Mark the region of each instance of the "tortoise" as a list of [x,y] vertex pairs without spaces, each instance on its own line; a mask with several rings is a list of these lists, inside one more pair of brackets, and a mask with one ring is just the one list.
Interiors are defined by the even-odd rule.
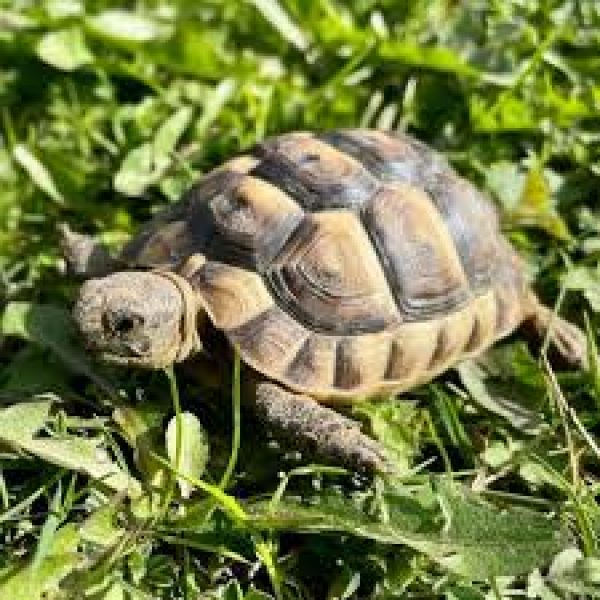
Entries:
[[[209,328],[217,328],[239,351],[242,361],[263,379],[256,387],[255,400],[259,413],[287,438],[344,463],[368,469],[381,469],[385,461],[381,448],[350,419],[335,412],[331,406],[359,398],[400,393],[431,380],[465,358],[475,356],[526,323],[541,337],[546,336],[568,363],[581,364],[585,361],[585,339],[581,331],[542,305],[527,282],[522,261],[502,234],[493,204],[481,191],[454,171],[440,153],[408,135],[363,129],[347,129],[322,133],[294,132],[270,138],[207,174],[176,203],[150,221],[122,251],[108,275],[89,279],[82,287],[73,314],[89,347],[108,361],[156,369],[183,360],[202,349],[202,340]],[[79,270],[99,274],[101,252],[75,233],[65,232],[66,245]]]

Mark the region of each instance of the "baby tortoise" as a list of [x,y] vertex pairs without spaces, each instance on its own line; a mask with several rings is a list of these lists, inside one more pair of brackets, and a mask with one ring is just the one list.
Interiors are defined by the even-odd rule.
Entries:
[[[471,184],[456,174],[437,152],[409,136],[370,130],[341,130],[323,134],[291,133],[270,139],[208,174],[177,203],[153,219],[123,250],[110,274],[84,282],[74,314],[89,347],[111,362],[156,369],[183,360],[198,350],[209,327],[222,331],[246,364],[262,377],[255,394],[259,414],[290,442],[353,467],[381,470],[386,461],[379,445],[361,432],[357,424],[326,406],[374,395],[399,393],[428,381],[465,358],[474,356],[527,322],[540,337],[546,336],[564,359],[577,366],[585,361],[585,338],[579,329],[556,316],[540,303],[526,281],[520,259],[501,234],[493,205]],[[101,252],[83,237],[66,231],[65,240],[72,261],[81,271],[102,272]]]

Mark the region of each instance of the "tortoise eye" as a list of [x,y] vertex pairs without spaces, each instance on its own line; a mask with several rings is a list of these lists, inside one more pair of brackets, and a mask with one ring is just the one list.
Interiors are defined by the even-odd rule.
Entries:
[[318,162],[320,158],[319,154],[314,152],[309,152],[304,154],[303,154],[300,159],[300,163],[302,164]]

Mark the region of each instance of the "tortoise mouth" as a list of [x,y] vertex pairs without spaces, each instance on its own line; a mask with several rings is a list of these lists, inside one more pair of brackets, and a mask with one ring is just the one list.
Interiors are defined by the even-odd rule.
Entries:
[[163,355],[163,361],[156,356],[150,357],[147,355],[141,356],[132,352],[128,353],[125,351],[118,353],[107,351],[97,353],[98,358],[105,363],[120,366],[130,366],[149,369],[157,369],[164,368],[175,362],[175,353],[171,356],[167,355]]

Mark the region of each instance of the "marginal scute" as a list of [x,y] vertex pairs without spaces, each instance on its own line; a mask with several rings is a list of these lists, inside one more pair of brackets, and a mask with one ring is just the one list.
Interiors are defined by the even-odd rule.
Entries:
[[252,366],[261,371],[266,372],[272,377],[283,378],[289,366],[310,334],[301,324],[277,306],[273,306],[263,312],[231,329],[225,330],[229,338],[240,350],[242,357]]
[[469,305],[438,319],[419,323],[407,323],[397,328],[392,334],[393,338],[387,362],[384,378],[390,388],[400,391],[427,380],[448,368],[464,357],[480,352],[493,343],[497,337],[495,325],[496,297],[492,290],[473,299]]
[[496,325],[496,300],[494,292],[489,289],[487,292],[474,298],[471,305],[472,323],[470,332],[464,348],[465,355],[471,354],[475,354],[486,348],[493,343],[497,334]]
[[428,196],[422,190],[406,184],[395,184],[382,187],[365,209],[364,220],[380,256],[381,262],[386,270],[400,308],[405,320],[421,321],[433,318],[464,306],[470,295],[469,286],[453,241],[444,222]]
[[388,356],[384,378],[391,382],[412,384],[427,369],[434,351],[438,334],[438,321],[427,321],[422,323],[408,323],[401,326],[394,333],[391,348]]
[[250,155],[241,155],[232,159],[231,159],[218,168],[213,171],[213,173],[223,170],[243,174],[249,173],[260,161],[258,158]]
[[278,304],[295,316],[308,327],[316,331],[334,334],[362,333],[382,330],[399,321],[399,314],[379,261],[365,231],[357,217],[349,211],[325,211],[307,216],[303,225],[272,264],[266,276]]
[[438,331],[437,338],[433,354],[431,357],[428,369],[434,370],[438,366],[444,364],[448,356],[450,356],[456,346],[455,341],[450,336],[444,324],[442,324]]
[[217,329],[230,330],[240,326],[273,306],[273,299],[265,286],[261,277],[256,273],[226,264],[210,261],[203,264],[190,278],[192,285],[200,291],[201,301]]
[[377,186],[377,182],[359,162],[309,134],[301,133],[293,133],[266,141],[256,149],[262,160],[252,171],[253,175],[269,181],[291,195],[302,207],[310,211],[327,210],[334,208],[360,208],[370,197]]
[[372,174],[387,182],[394,183],[410,183],[414,185],[421,185],[432,174],[448,168],[446,161],[435,151],[411,137],[399,133],[393,134],[375,130],[357,130],[335,131],[318,136],[331,145],[353,157],[369,170]]
[[335,381],[336,387],[347,390],[358,389],[367,389],[371,386],[375,386],[384,379],[391,342],[390,335],[386,332],[373,334],[366,334],[359,336],[349,336],[341,337],[337,343]]
[[285,378],[300,387],[316,389],[323,388],[330,388],[334,386],[334,380],[336,360],[337,337],[311,333],[299,350],[287,369]]
[[469,341],[473,322],[473,311],[466,309],[453,312],[444,318],[440,319],[438,323],[439,327],[433,351],[425,373],[439,373],[458,361],[464,355],[465,349]]

